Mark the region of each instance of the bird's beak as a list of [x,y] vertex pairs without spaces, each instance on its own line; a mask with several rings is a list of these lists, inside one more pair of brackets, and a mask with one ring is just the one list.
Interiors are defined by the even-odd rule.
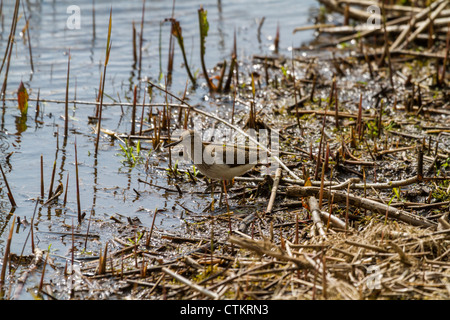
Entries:
[[180,140],[177,140],[169,144],[167,144],[163,147],[166,148],[170,147],[175,146],[182,142],[182,139],[178,139]]

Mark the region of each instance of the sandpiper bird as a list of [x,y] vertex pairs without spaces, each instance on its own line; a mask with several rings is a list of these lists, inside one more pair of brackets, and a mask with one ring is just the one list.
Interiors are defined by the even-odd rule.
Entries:
[[200,172],[211,179],[226,180],[232,180],[235,176],[240,176],[252,169],[257,163],[256,152],[251,152],[241,147],[235,146],[213,145],[203,145],[200,135],[193,130],[186,130],[181,133],[180,139],[164,147],[170,147],[182,143],[185,151],[193,163]]

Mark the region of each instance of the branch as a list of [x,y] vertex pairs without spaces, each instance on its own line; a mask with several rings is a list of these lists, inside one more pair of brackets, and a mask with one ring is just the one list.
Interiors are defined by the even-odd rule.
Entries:
[[[323,191],[326,197],[334,196],[334,201],[339,202],[346,203],[348,198],[350,204],[367,209],[374,212],[384,215],[386,215],[391,218],[399,220],[415,226],[431,227],[436,228],[436,223],[433,222],[427,219],[396,208],[388,205],[383,204],[373,200],[362,198],[344,191],[337,191],[325,189]],[[321,189],[317,187],[311,187],[289,186],[286,191],[286,195],[297,197],[317,196]]]

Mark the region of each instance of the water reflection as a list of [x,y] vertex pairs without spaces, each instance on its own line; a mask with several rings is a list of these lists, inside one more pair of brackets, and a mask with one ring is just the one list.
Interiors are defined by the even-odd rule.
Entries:
[[27,116],[17,116],[15,117],[16,133],[16,137],[17,135],[16,142],[18,144],[20,144],[20,137],[23,132],[25,132],[28,127],[27,126]]

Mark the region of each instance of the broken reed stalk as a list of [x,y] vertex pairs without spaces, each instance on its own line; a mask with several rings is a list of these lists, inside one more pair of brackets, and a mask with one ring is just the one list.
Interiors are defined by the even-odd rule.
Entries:
[[202,8],[204,7],[200,7],[198,10],[199,27],[200,33],[200,44],[201,62],[202,70],[210,92],[214,92],[214,88],[212,83],[208,75],[204,58],[206,50],[205,46],[206,38],[208,34],[209,26],[207,19],[207,11]]
[[138,60],[137,56],[136,39],[136,32],[135,23],[136,22],[132,21],[132,39],[133,63],[133,68],[136,68]]
[[[164,107],[163,110],[162,120],[162,124],[160,128],[161,129],[167,130],[168,134],[168,138],[170,141],[170,127],[171,115],[171,111],[168,100],[168,95],[166,91],[165,96],[165,100],[167,104],[167,107]],[[168,155],[169,163],[169,168],[171,169],[174,174],[176,172],[172,170],[172,154],[170,149],[169,152],[169,157]],[[166,85],[167,87],[167,83],[166,81]]]
[[35,122],[39,121],[37,120],[40,112],[40,89],[39,87],[36,101],[35,112]]
[[0,166],[0,170],[2,174],[4,181],[8,191],[8,197],[10,202],[12,206],[13,207],[17,207],[15,200],[13,196],[10,188],[5,174],[1,165]]
[[[314,180],[318,180],[319,169],[322,163],[322,154],[324,147],[323,148],[325,133],[325,128],[326,116],[324,115],[323,119],[322,120],[322,125],[321,136],[319,144],[319,149],[317,157],[315,172],[314,176]],[[336,76],[334,76],[330,92],[328,104],[325,107],[325,113],[326,114],[328,107],[331,106],[332,102],[332,98],[334,97],[334,93],[336,90]]]
[[231,117],[231,124],[234,125],[234,120],[235,108],[236,100],[237,86],[235,86],[235,88],[233,98],[232,112]]
[[98,152],[99,140],[101,129],[102,111],[104,92],[106,75],[106,71],[109,59],[111,48],[112,41],[111,39],[112,17],[112,8],[111,6],[110,13],[108,31],[106,50],[105,60],[100,91],[100,101],[98,118],[97,133],[95,149],[95,156],[97,156]]
[[139,136],[142,136],[143,124],[144,117],[145,103],[146,94],[146,90],[144,90],[144,94],[143,98],[142,109],[140,123]]
[[22,6],[25,20],[26,21],[26,25],[24,29],[26,29],[27,36],[27,40],[29,52],[30,64],[32,72],[33,74],[34,72],[34,66],[32,54],[31,40],[29,30],[29,23],[30,21],[26,13],[24,2],[22,2]]
[[73,216],[72,218],[72,226],[71,224],[72,238],[71,255],[71,274],[75,273],[74,272],[74,263],[75,245],[74,229]]
[[301,130],[300,116],[298,110],[298,106],[299,102],[297,100],[297,86],[295,74],[295,73],[294,54],[292,50],[292,55],[291,59],[292,65],[292,78],[294,85],[294,99],[296,114],[296,118],[297,124],[300,130]]
[[[173,67],[174,57],[174,46],[173,29],[173,25],[171,25],[171,30],[169,39],[168,60],[167,73],[166,80],[168,85],[170,86],[171,84]],[[175,0],[173,0],[172,8],[172,12],[171,19],[174,19],[175,4]]]
[[78,223],[81,224],[82,217],[81,210],[80,196],[79,177],[78,165],[77,154],[77,144],[76,139],[74,144],[75,152],[75,162],[76,182],[76,186],[77,206],[77,211]]
[[93,39],[97,38],[96,37],[96,31],[95,14],[95,0],[93,0],[92,3],[92,23]]
[[[177,123],[179,124],[183,123],[182,121],[183,111],[181,107],[179,107],[178,110],[179,111],[178,116]],[[183,101],[184,99],[185,101],[188,90],[188,86],[189,80],[186,80],[185,88],[182,99]],[[169,129],[169,133],[170,135],[170,131]]]
[[172,24],[171,29],[172,33],[176,38],[178,42],[179,46],[181,50],[184,63],[187,72],[190,80],[191,80],[193,86],[195,87],[196,85],[196,81],[193,75],[192,74],[188,64],[187,56],[185,50],[184,42],[182,34],[182,29],[179,22],[175,19],[172,19],[171,22]]
[[3,291],[3,287],[5,283],[6,271],[8,263],[10,256],[10,248],[12,240],[13,232],[15,224],[15,215],[12,216],[12,221],[10,230],[6,244],[5,248],[3,261],[2,268],[0,276],[0,291]]
[[99,87],[98,94],[96,100],[97,103],[95,105],[95,116],[98,120],[99,114],[99,109],[100,95],[102,94],[101,89],[100,91],[102,85],[103,79],[103,73],[101,73],[100,76]]
[[41,199],[44,199],[44,175],[43,160],[43,156],[41,153],[40,162],[41,179],[40,187],[41,195]]
[[163,266],[162,271],[165,273],[169,275],[175,279],[197,291],[206,296],[210,298],[215,300],[219,299],[219,295],[201,286],[178,274]]
[[402,43],[402,49],[404,45],[404,41],[407,35],[411,34],[411,29],[416,26],[416,22],[421,20],[428,15],[430,14],[428,13],[432,11],[444,0],[439,0],[441,1],[436,1],[432,3],[432,4],[408,19],[409,20],[405,29],[403,29],[402,33],[398,36],[394,42],[390,47],[391,52],[399,48]]
[[382,8],[382,15],[384,34],[385,50],[385,54],[387,57],[388,61],[389,73],[389,78],[392,89],[393,87],[394,89],[393,74],[391,59],[391,56],[389,48],[389,44],[388,39],[386,25],[386,15],[384,6],[385,4],[383,1]]
[[67,199],[68,190],[69,182],[69,174],[68,172],[66,182],[65,195],[64,193],[63,207],[66,207]]
[[159,65],[159,75],[158,80],[160,80],[163,78],[162,63],[162,30],[163,22],[160,22],[159,29],[159,39],[158,43],[159,43],[158,47]]
[[364,56],[365,61],[368,67],[369,72],[371,80],[372,79],[374,79],[374,74],[372,66],[371,61],[370,61],[364,46],[362,42],[361,43],[361,49]]
[[146,0],[143,0],[143,6],[142,10],[141,23],[140,27],[141,27],[140,31],[139,46],[139,52],[138,71],[138,79],[142,78],[141,77],[142,62],[142,58],[143,50],[142,51],[143,43],[143,36],[144,26],[145,8],[145,4]]
[[235,91],[236,89],[238,84],[237,73],[237,61],[236,42],[236,30],[234,33],[234,38],[233,49],[231,57],[230,68],[228,74],[227,80],[224,87],[224,92],[229,92],[231,87],[231,84],[234,72],[234,69],[236,69],[236,80]]
[[56,158],[53,165],[52,175],[48,194],[48,198],[49,200],[52,196],[53,192],[53,187],[55,175],[56,169]]
[[[448,23],[447,27],[446,46],[446,50],[445,57],[443,63],[442,74],[439,81],[439,85],[443,85],[445,81],[446,69],[447,64],[449,56],[450,46],[450,23]],[[420,90],[420,85],[419,88]]]
[[[41,199],[37,198],[34,210],[30,223],[30,230],[29,234],[31,237],[31,251],[32,253],[36,253],[35,249],[34,234],[34,221],[37,209],[38,204]],[[26,241],[25,240],[24,247],[26,243]],[[22,257],[22,254],[21,255]]]
[[[369,199],[362,198],[349,193],[349,187],[347,192],[333,190],[323,189],[323,192],[326,197],[334,196],[334,201],[338,202],[351,204],[357,207],[361,207],[379,214],[385,215],[412,225],[435,228],[436,224],[430,220],[403,210],[400,210],[394,207]],[[286,194],[289,196],[294,196],[298,197],[315,196],[320,193],[320,188],[316,187],[309,187],[291,186],[287,188]]]
[[274,202],[276,197],[277,191],[279,184],[281,178],[282,170],[281,168],[277,168],[275,175],[273,186],[272,188],[270,197],[267,209],[266,210],[266,214],[270,214],[272,211]]
[[224,60],[223,63],[220,73],[218,85],[217,84],[216,90],[219,92],[221,92],[226,69],[227,67],[227,62],[228,61]]
[[105,246],[105,249],[103,254],[100,253],[99,263],[98,268],[98,274],[101,275],[106,273],[107,252],[108,250],[108,241]]
[[362,129],[362,93],[361,93],[358,107],[358,111],[357,126],[356,130],[358,134],[358,138],[361,139]]
[[155,220],[157,213],[158,209],[156,207],[154,213],[154,214],[151,227],[149,234],[147,237],[146,242],[146,247],[149,247],[150,245],[152,234],[154,226]]
[[250,110],[249,115],[248,122],[247,124],[249,129],[256,129],[256,121],[255,102],[255,85],[253,73],[251,75],[252,99],[250,102]]
[[317,229],[321,237],[325,239],[326,238],[326,234],[324,228],[324,226],[322,220],[320,216],[320,204],[318,204],[317,200],[314,196],[310,196],[308,200],[308,204],[310,208],[311,216],[312,219],[314,223],[315,228]]
[[236,31],[234,31],[234,39],[233,48],[235,63],[235,76],[236,74],[235,81],[236,81],[235,86],[238,87],[239,85],[239,65],[237,61],[237,46],[236,35]]
[[426,13],[426,15],[429,15],[428,19],[424,22],[419,25],[416,30],[413,31],[405,41],[396,48],[397,49],[402,49],[417,38],[417,36],[435,20],[439,15],[444,8],[448,5],[448,1],[446,0],[441,0],[439,1],[433,2],[440,5],[434,10]]
[[378,124],[377,125],[378,129],[377,136],[379,140],[380,138],[383,130],[382,125],[382,120],[383,112],[384,102],[381,98],[380,105],[380,107],[378,120]]
[[317,76],[315,72],[314,74],[313,81],[309,99],[312,102],[314,102],[314,96],[317,80]]
[[329,149],[329,144],[327,141],[327,150],[326,157],[323,162],[322,166],[321,179],[320,189],[319,196],[319,209],[323,208],[322,207],[323,199],[324,179],[325,180],[324,174],[325,176],[325,170],[328,163]]
[[65,125],[64,130],[64,135],[67,139],[68,135],[68,117],[69,119],[68,112],[68,102],[69,88],[70,68],[70,50],[69,48],[68,57],[67,74],[66,85],[65,104],[65,117],[64,121]]
[[84,249],[86,252],[87,248],[87,245],[89,233],[91,220],[92,218],[92,214],[94,210],[95,209],[91,208],[90,214],[88,222],[87,231],[86,230],[85,244]]
[[279,21],[277,24],[276,35],[274,39],[274,53],[276,53],[276,55],[279,51],[280,33],[280,30]]
[[137,85],[135,85],[134,90],[134,94],[132,110],[131,119],[131,126],[130,135],[134,136],[135,135],[135,131],[136,113],[137,93]]
[[45,261],[44,262],[43,268],[40,281],[38,289],[38,292],[42,292],[44,276],[45,274],[46,267],[48,260],[49,253],[47,252]]
[[335,95],[335,125],[337,130],[340,131],[339,118],[338,100],[338,90],[336,86]]
[[420,182],[423,178],[423,150],[422,148],[418,148],[418,156],[417,173],[417,177]]
[[159,116],[157,117],[153,117],[154,131],[153,129],[152,145],[154,150],[156,150],[160,144],[161,140],[161,133],[160,118]]
[[11,54],[12,52],[13,46],[15,39],[15,33],[18,20],[18,14],[20,2],[20,0],[16,0],[13,17],[12,19],[11,28],[5,53],[0,70],[0,74],[2,71],[6,60],[6,69],[4,82],[3,82],[1,94],[3,99],[5,98],[7,82],[9,70]]

